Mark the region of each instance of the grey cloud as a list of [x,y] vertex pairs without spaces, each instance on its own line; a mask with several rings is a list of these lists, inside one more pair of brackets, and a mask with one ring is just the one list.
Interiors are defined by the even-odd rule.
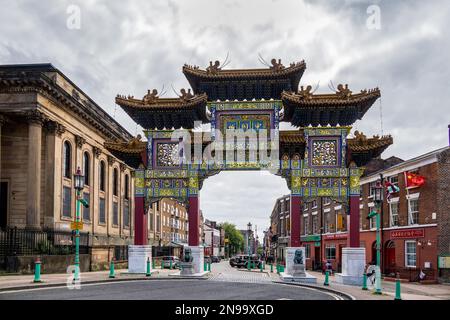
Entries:
[[[18,63],[51,62],[67,75],[132,133],[137,133],[136,125],[113,101],[117,93],[141,96],[150,88],[160,89],[164,83],[167,89],[166,96],[172,96],[170,84],[177,88],[189,86],[181,71],[184,62],[206,67],[210,60],[223,60],[230,51],[230,68],[261,67],[258,58],[259,51],[266,60],[281,58],[285,64],[303,59],[307,61],[307,69],[301,84],[322,84],[317,92],[329,92],[328,81],[347,83],[353,91],[381,86],[384,134],[393,133],[395,143],[383,154],[409,158],[447,144],[447,126],[450,121],[448,84],[450,76],[448,61],[450,42],[447,32],[450,15],[450,3],[446,1],[340,1],[336,0],[316,1],[263,1],[259,0],[214,2],[202,0],[188,1],[135,1],[128,3],[108,0],[86,1],[67,0],[38,2],[23,0],[19,1],[1,1],[0,24],[0,63]],[[220,221],[229,219],[243,228],[250,218],[262,226],[267,226],[274,199],[288,191],[284,180],[274,176],[269,177],[250,172],[242,172],[237,176],[223,173],[206,181],[202,193],[202,206],[206,216]],[[380,134],[380,102],[377,102],[362,120],[355,123],[355,128],[369,134]],[[368,30],[365,25],[367,6],[377,3],[381,9],[382,30]],[[67,8],[70,3],[81,7],[82,30],[66,29]],[[290,128],[284,123],[281,128]]]

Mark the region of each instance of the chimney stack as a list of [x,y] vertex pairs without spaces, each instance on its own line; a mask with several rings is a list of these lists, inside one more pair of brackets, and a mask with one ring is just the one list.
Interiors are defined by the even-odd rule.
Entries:
[[449,139],[449,147],[450,145],[450,124],[448,125]]

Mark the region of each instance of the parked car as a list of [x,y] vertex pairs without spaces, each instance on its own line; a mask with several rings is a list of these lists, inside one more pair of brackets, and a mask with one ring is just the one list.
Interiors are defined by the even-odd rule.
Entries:
[[211,259],[212,263],[219,263],[221,260],[222,259],[218,256],[212,256]]
[[236,255],[230,259],[230,264],[232,267],[243,268],[247,268],[247,266],[249,262],[254,264],[255,268],[259,268],[261,263],[262,263],[260,260],[258,255],[250,255],[250,259],[248,255]]
[[171,263],[172,261],[172,268],[179,268],[180,262],[179,258],[175,256],[164,256],[162,260],[163,262],[163,267],[166,268],[170,268]]

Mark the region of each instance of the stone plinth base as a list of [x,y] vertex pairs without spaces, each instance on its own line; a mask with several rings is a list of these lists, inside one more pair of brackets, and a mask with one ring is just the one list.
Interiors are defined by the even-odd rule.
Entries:
[[343,284],[362,286],[363,284],[363,275],[365,271],[366,260],[365,253],[365,248],[361,247],[362,248],[343,248],[342,255],[342,272],[335,275],[336,282]]
[[202,278],[207,279],[207,274],[210,272],[204,271],[203,271],[199,273],[186,274],[182,274],[182,271],[180,271],[175,273],[169,274],[169,277],[184,278]]
[[150,245],[129,245],[128,250],[128,273],[135,274],[145,274],[147,266],[147,261],[149,258],[151,263],[152,259],[151,252],[152,254],[152,249]]
[[[286,267],[285,272],[280,273],[280,277],[283,281],[290,282],[294,282],[316,284],[317,282],[317,278],[305,272],[305,259],[306,261],[305,248],[303,247],[286,247]],[[296,256],[296,253],[300,253],[301,251],[301,256]]]
[[193,259],[192,264],[193,274],[204,274],[204,247],[202,246],[189,246],[188,248],[192,249],[191,250],[191,254]]
[[313,276],[306,272],[301,276],[296,276],[288,274],[284,272],[283,271],[280,275],[281,280],[287,282],[294,282],[312,284],[317,284],[317,278]]
[[185,276],[193,275],[194,273],[193,263],[191,262],[180,262],[180,266],[181,272],[180,270],[180,275]]

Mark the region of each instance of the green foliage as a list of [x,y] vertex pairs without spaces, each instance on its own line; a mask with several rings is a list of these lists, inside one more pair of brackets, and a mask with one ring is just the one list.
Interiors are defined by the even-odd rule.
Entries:
[[239,251],[243,250],[244,246],[244,239],[242,234],[237,230],[235,225],[228,222],[220,223],[220,227],[224,229],[225,233],[225,238],[229,240],[228,245],[230,249],[230,253],[231,255],[235,254]]

